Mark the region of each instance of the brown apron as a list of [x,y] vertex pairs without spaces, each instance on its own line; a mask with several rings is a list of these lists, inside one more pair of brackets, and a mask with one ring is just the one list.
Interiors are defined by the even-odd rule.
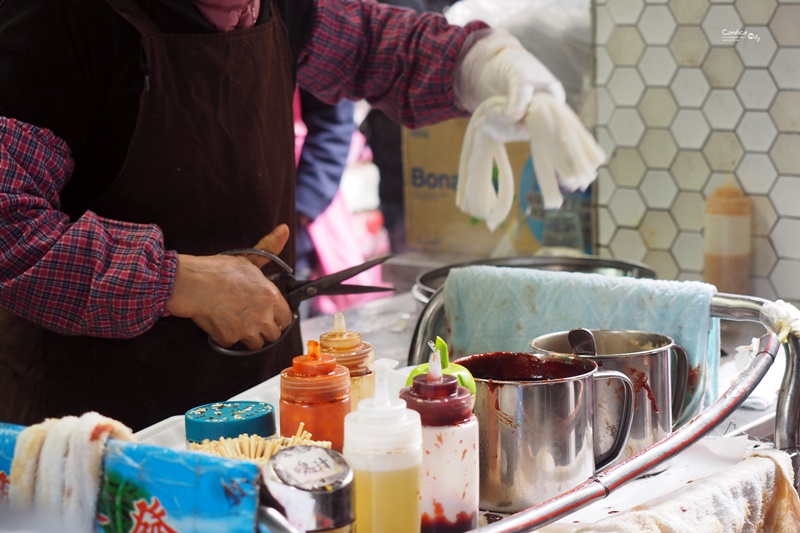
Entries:
[[[199,35],[163,34],[133,0],[107,0],[110,6],[140,31],[149,74],[141,99],[137,123],[122,170],[110,189],[90,208],[101,216],[118,220],[158,224],[164,231],[166,248],[193,255],[210,255],[232,248],[252,246],[282,221],[293,225],[295,214],[295,192],[291,57],[286,29],[273,6],[268,22],[244,30]],[[2,421],[30,424],[47,416],[60,416],[94,410],[139,429],[203,403],[224,400],[276,374],[291,364],[291,357],[302,353],[299,326],[279,346],[263,354],[246,357],[222,356],[209,348],[206,333],[189,320],[165,316],[147,333],[128,340],[59,335],[45,330],[40,347],[28,324],[18,320],[0,321],[0,334],[6,329],[0,348],[8,359],[9,342],[22,362],[18,375],[30,378],[15,395],[0,392],[0,397],[14,398],[0,407]],[[281,255],[293,264],[293,239]]]

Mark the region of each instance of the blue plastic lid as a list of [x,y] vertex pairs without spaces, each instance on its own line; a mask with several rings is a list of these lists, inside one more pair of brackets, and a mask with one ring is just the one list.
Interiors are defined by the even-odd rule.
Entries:
[[264,402],[244,401],[228,401],[205,404],[191,409],[185,413],[185,428],[187,441],[199,443],[205,439],[214,440],[221,438],[235,438],[242,434],[256,435],[266,438],[273,436],[276,432],[276,427],[274,409],[272,405]]

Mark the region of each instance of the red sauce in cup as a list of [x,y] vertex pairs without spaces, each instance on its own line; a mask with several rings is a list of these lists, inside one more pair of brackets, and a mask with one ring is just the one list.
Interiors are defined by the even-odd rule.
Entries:
[[570,378],[586,374],[595,368],[589,360],[567,357],[539,357],[531,353],[519,352],[495,352],[467,356],[459,359],[454,362],[467,368],[476,379],[511,381],[541,381]]

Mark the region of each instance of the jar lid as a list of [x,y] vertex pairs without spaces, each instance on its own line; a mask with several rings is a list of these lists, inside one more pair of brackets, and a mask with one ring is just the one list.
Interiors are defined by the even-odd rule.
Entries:
[[308,353],[304,355],[297,356],[293,358],[291,372],[296,375],[305,376],[320,376],[330,374],[336,370],[337,362],[335,356],[328,354],[321,354],[319,342],[312,340],[307,341]]
[[206,439],[215,440],[222,437],[229,438],[235,438],[242,434],[257,435],[266,438],[273,436],[276,432],[274,407],[270,403],[251,401],[228,401],[207,404],[192,408],[185,413],[185,421],[186,439],[191,442],[199,443]]
[[[291,523],[303,525],[307,531],[330,530],[353,523],[355,518],[353,485],[354,473],[341,454],[333,450],[316,446],[299,445],[284,448],[273,455],[267,466],[265,480],[267,488],[271,494],[284,508]],[[313,509],[309,509],[308,501],[313,502]]]

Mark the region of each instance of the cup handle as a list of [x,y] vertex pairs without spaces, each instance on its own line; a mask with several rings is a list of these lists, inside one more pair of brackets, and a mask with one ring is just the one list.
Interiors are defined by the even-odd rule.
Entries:
[[595,469],[598,471],[615,461],[623,452],[627,443],[629,436],[633,419],[634,391],[633,385],[630,379],[624,374],[620,372],[611,370],[598,370],[594,375],[594,380],[607,379],[618,379],[622,382],[624,393],[624,399],[621,405],[620,425],[617,432],[615,440],[609,451],[601,457],[595,459]]
[[675,370],[672,374],[674,377],[671,384],[672,396],[672,430],[676,429],[687,407],[684,405],[688,389],[689,373],[689,364],[688,355],[684,348],[674,343],[672,350],[675,356],[672,360],[676,363]]

